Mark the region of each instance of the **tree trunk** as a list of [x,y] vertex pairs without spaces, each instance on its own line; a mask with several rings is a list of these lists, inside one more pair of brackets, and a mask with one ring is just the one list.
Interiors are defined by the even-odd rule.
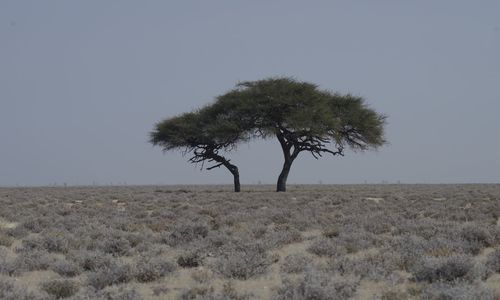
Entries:
[[230,172],[233,174],[234,180],[234,192],[240,192],[241,190],[239,174],[238,168],[235,166],[233,171]]
[[286,192],[286,186],[288,175],[290,171],[293,160],[286,160],[283,165],[282,171],[281,172],[278,178],[277,185],[277,192]]
[[234,178],[234,192],[240,192],[241,188],[240,184],[239,171],[237,166],[230,163],[230,161],[223,157],[212,151],[210,155],[209,155],[204,159],[209,159],[217,162],[219,163],[211,167],[207,168],[207,170],[210,170],[214,168],[218,168],[223,165],[225,167],[230,171]]
[[230,171],[234,178],[234,192],[240,192],[241,190],[240,180],[238,167],[229,163],[225,163],[227,164],[224,164],[229,171]]
[[278,178],[276,192],[286,192],[286,186],[288,175],[290,171],[293,162],[299,153],[298,149],[294,147],[292,152],[290,152],[293,146],[292,144],[287,142],[285,138],[281,134],[277,134],[278,141],[279,141],[283,151],[284,158],[284,162],[282,170]]

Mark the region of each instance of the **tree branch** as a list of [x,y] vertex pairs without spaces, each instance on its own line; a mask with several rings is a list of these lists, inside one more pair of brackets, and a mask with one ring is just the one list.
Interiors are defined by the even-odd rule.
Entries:
[[205,168],[207,169],[205,170],[211,170],[215,168],[219,168],[221,166],[225,164],[222,162],[219,163],[213,166]]

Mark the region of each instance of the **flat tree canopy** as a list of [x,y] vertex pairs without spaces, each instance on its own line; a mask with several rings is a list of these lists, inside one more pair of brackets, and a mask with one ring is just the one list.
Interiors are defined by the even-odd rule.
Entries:
[[363,98],[347,94],[334,93],[327,90],[319,89],[317,85],[285,77],[280,77],[254,81],[248,81],[237,84],[234,89],[216,98],[214,103],[200,110],[171,118],[157,124],[155,130],[151,134],[151,143],[162,146],[164,150],[183,149],[184,153],[191,153],[190,163],[214,162],[216,164],[206,169],[224,166],[233,174],[236,192],[240,190],[238,168],[223,156],[219,152],[233,150],[239,142],[255,138],[277,138],[281,146],[284,159],[283,166],[277,181],[277,191],[286,191],[286,183],[292,164],[301,152],[308,152],[317,159],[325,155],[344,156],[346,147],[355,151],[361,151],[378,148],[385,143],[384,130],[386,117],[372,109],[366,104]]
[[150,142],[154,145],[160,146],[166,151],[178,149],[191,156],[188,161],[192,163],[201,163],[203,168],[205,162],[215,163],[205,169],[210,170],[224,165],[234,177],[234,188],[236,192],[240,191],[239,171],[236,165],[232,164],[229,159],[223,156],[220,152],[233,150],[237,143],[246,139],[245,133],[241,128],[236,119],[226,118],[223,112],[214,106],[207,106],[205,108],[170,118],[156,124],[154,131],[150,133]]
[[316,158],[321,157],[324,153],[344,156],[344,149],[348,147],[354,150],[362,150],[375,149],[385,143],[384,134],[385,116],[377,113],[366,105],[363,98],[350,95],[344,95],[320,89],[315,84],[297,81],[291,78],[280,77],[239,83],[236,88],[219,97],[216,104],[224,107],[232,111],[230,115],[246,122],[252,123],[254,136],[265,138],[276,137],[281,145],[284,157],[283,167],[277,181],[277,191],[286,191],[286,182],[293,162],[301,152],[309,152]]

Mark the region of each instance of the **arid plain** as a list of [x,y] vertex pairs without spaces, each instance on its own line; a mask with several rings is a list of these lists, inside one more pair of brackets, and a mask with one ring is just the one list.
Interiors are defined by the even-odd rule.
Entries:
[[243,186],[241,193],[233,193],[230,186],[152,186],[37,188],[0,188],[0,299],[323,299],[500,299],[500,185],[402,185],[290,185],[287,193],[275,193],[272,186]]

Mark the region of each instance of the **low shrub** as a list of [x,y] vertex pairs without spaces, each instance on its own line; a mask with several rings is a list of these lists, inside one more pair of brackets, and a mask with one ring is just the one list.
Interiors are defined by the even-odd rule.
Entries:
[[178,265],[184,268],[191,268],[201,266],[203,261],[203,257],[200,255],[198,251],[188,251],[178,257],[177,262]]
[[267,232],[267,226],[262,225],[258,225],[253,228],[252,229],[252,233],[255,238],[258,239],[262,238]]
[[74,261],[85,271],[91,271],[93,272],[111,267],[114,261],[113,257],[108,254],[105,254],[99,251],[93,251],[81,250],[79,251],[74,251],[69,254],[69,257]]
[[293,254],[285,257],[281,266],[281,271],[287,273],[302,273],[306,268],[308,266],[312,263],[312,259],[304,255],[300,254]]
[[282,286],[277,291],[273,299],[276,300],[301,300],[306,299],[323,300],[346,299],[353,297],[359,284],[359,279],[352,277],[340,277],[314,270],[309,270],[306,274],[295,280],[285,279]]
[[411,234],[407,234],[395,237],[389,241],[387,246],[383,248],[383,251],[387,251],[391,250],[399,254],[399,265],[400,269],[407,271],[413,268],[417,264],[421,261],[421,257],[427,252],[427,241],[421,237]]
[[331,226],[323,230],[322,235],[327,238],[334,238],[339,236],[340,232],[340,228],[337,226]]
[[235,242],[235,238],[226,232],[222,231],[223,232],[217,231],[211,231],[207,236],[205,240],[205,241],[207,245],[207,250],[214,251],[219,251],[223,250],[222,248],[232,244]]
[[40,233],[48,224],[48,223],[45,219],[37,218],[30,218],[22,223],[21,226],[34,233]]
[[436,300],[451,300],[455,299],[474,300],[478,299],[485,300],[493,300],[497,299],[494,294],[489,288],[484,285],[480,283],[474,284],[470,284],[461,282],[453,283],[442,283],[434,283],[429,285],[423,290],[421,295],[421,299]]
[[213,287],[203,286],[194,286],[196,287],[186,288],[188,289],[183,289],[178,297],[179,300],[195,300],[210,299],[214,294],[214,289]]
[[15,251],[18,252],[22,252],[41,251],[45,251],[46,249],[42,238],[43,237],[30,235],[22,240],[21,242],[21,246],[20,247],[16,247]]
[[205,284],[209,282],[213,279],[214,274],[210,270],[204,269],[196,269],[198,270],[194,270],[191,274],[191,278],[197,282],[203,284]]
[[498,249],[488,255],[486,264],[491,271],[498,273],[500,273],[500,249]]
[[271,216],[271,221],[275,223],[276,224],[285,224],[289,223],[292,218],[292,216],[291,212],[287,211],[280,211]]
[[180,300],[246,300],[250,298],[250,295],[244,293],[242,294],[238,293],[231,283],[227,281],[223,286],[222,290],[220,292],[216,292],[213,287],[203,286],[203,285],[185,289],[181,292],[178,298]]
[[135,267],[135,277],[137,281],[142,282],[149,282],[157,280],[162,277],[169,273],[173,272],[176,268],[175,264],[164,260],[160,258],[143,258],[138,261]]
[[0,233],[0,246],[10,247],[12,244],[14,240],[13,238],[1,232]]
[[450,282],[455,280],[464,278],[471,270],[473,266],[473,263],[471,258],[467,256],[453,256],[449,257],[424,257],[421,264],[417,265],[412,272],[416,281],[424,281],[432,283],[434,282],[445,281]]
[[70,300],[142,300],[140,293],[134,289],[121,286],[111,286],[101,290],[96,290],[91,288],[80,292],[73,296]]
[[468,244],[466,250],[471,253],[475,255],[477,254],[484,248],[492,245],[494,238],[489,232],[488,230],[484,228],[474,224],[469,224],[462,228],[460,233],[460,237],[465,240]]
[[67,298],[75,294],[79,289],[79,285],[75,281],[67,280],[53,280],[46,282],[41,285],[41,289],[48,293],[50,295],[54,296],[56,299]]
[[406,299],[410,298],[408,294],[406,292],[396,289],[384,289],[380,297],[381,300],[397,300]]
[[0,276],[0,299],[5,300],[46,300],[49,298],[47,294],[42,294],[28,291],[26,288],[18,286],[13,279]]
[[62,276],[69,277],[73,277],[78,275],[82,272],[80,268],[76,263],[61,259],[62,260],[58,260],[51,265],[50,269]]
[[118,236],[114,236],[112,237],[106,237],[106,239],[98,243],[96,248],[104,253],[110,254],[114,256],[125,256],[129,254],[131,249],[130,241],[123,237]]
[[232,250],[227,251],[224,256],[218,259],[215,266],[217,271],[228,278],[233,278],[245,280],[254,276],[266,273],[268,268],[271,263],[264,248],[260,245],[256,244],[250,244],[240,248],[230,251]]
[[11,275],[14,273],[15,269],[15,267],[12,261],[8,258],[7,254],[7,250],[3,247],[0,247],[0,274]]
[[169,245],[174,247],[183,244],[191,242],[197,239],[203,238],[207,237],[209,231],[207,226],[203,224],[189,223],[185,223],[183,224],[179,224],[175,225],[170,234],[166,237],[164,241]]
[[470,242],[475,242],[480,244],[484,246],[489,246],[493,243],[494,238],[487,229],[483,227],[476,224],[466,224],[462,229],[460,233],[461,237]]
[[44,251],[35,250],[30,252],[22,252],[18,254],[18,255],[14,260],[12,266],[15,274],[19,274],[23,272],[35,271],[40,270],[47,270],[56,262],[57,258],[50,254]]
[[151,288],[153,292],[153,295],[158,297],[159,296],[160,296],[169,292],[171,290],[166,286],[162,285],[158,285]]
[[337,239],[337,243],[339,246],[342,245],[348,253],[355,253],[361,250],[377,246],[378,238],[373,234],[364,230],[361,230],[354,227],[349,229],[348,233],[341,233]]
[[340,246],[338,241],[328,238],[320,238],[315,240],[307,250],[309,252],[319,256],[327,256],[334,257],[343,255],[347,253],[346,249],[344,247]]
[[16,239],[20,239],[25,237],[28,236],[29,232],[29,230],[23,226],[16,226],[18,227],[10,228],[6,229],[5,232],[6,235],[12,237]]
[[267,243],[271,248],[280,247],[288,244],[295,243],[302,241],[302,237],[301,233],[297,229],[286,226],[277,226],[273,232],[268,233],[265,239]]
[[91,286],[98,290],[110,285],[129,282],[133,279],[133,273],[132,268],[128,265],[124,265],[114,264],[109,267],[89,274],[87,278],[87,283]]
[[45,235],[33,236],[29,236],[22,240],[21,247],[16,249],[17,252],[36,251],[44,251],[58,253],[67,253],[70,248],[73,241],[70,233],[58,232],[52,232]]
[[400,266],[399,255],[394,252],[385,252],[379,251],[372,253],[366,253],[359,257],[349,258],[351,257],[343,257],[336,259],[331,259],[328,263],[329,270],[342,275],[346,275],[353,274],[362,278],[366,278],[377,281],[379,280],[383,280],[388,276],[396,271],[400,270]]

